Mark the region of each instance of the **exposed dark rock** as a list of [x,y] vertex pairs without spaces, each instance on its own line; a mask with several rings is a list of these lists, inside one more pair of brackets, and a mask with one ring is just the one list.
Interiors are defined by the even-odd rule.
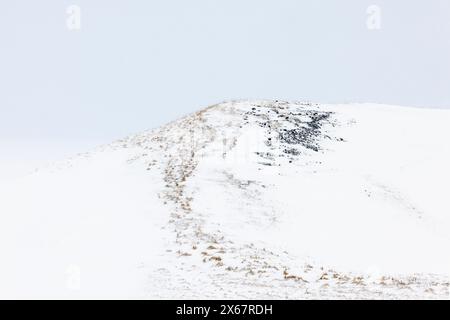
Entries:
[[[276,160],[276,157],[271,157],[277,154],[279,158],[283,155],[278,153],[280,152],[290,156],[290,160],[295,159],[291,156],[298,157],[301,153],[299,148],[303,147],[316,152],[320,150],[320,139],[326,136],[322,129],[323,124],[327,123],[332,124],[330,118],[331,112],[325,112],[316,109],[316,106],[310,103],[298,103],[287,108],[280,102],[276,101],[272,106],[264,106],[269,109],[264,110],[253,108],[244,114],[247,121],[249,117],[254,117],[259,125],[267,130],[267,134],[271,136],[267,138],[266,145],[270,147],[274,150],[274,154],[269,155],[262,153],[256,153],[260,156],[266,159]],[[274,111],[274,115],[270,116],[270,111]],[[276,153],[275,148],[281,150]]]

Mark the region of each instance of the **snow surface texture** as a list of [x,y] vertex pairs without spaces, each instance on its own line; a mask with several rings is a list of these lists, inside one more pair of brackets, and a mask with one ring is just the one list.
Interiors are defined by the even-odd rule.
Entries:
[[450,205],[447,197],[450,183],[449,111],[419,109],[377,105],[319,105],[301,102],[263,101],[237,101],[212,106],[155,130],[136,135],[39,171],[18,181],[1,186],[0,221],[0,298],[251,298],[299,299],[340,298],[386,299],[401,298],[448,299],[450,282]]

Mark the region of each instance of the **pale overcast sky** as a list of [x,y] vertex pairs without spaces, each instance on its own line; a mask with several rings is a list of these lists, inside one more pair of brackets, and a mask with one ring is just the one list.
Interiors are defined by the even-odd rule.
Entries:
[[[44,141],[48,140],[104,142],[156,126],[205,106],[225,100],[246,98],[303,99],[321,102],[367,102],[434,107],[450,107],[450,0],[395,0],[377,1],[355,0],[270,0],[163,0],[70,0],[1,0],[0,8],[0,141]],[[70,4],[81,8],[81,30],[68,30],[66,9]],[[367,26],[367,7],[375,4],[380,10],[380,29],[370,30]]]

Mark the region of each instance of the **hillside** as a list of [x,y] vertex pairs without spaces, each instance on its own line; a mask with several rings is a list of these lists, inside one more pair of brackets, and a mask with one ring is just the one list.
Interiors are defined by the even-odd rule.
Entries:
[[0,297],[77,298],[273,298],[277,299],[358,298],[449,298],[450,274],[450,206],[447,195],[450,185],[449,111],[366,104],[336,105],[320,105],[302,102],[266,101],[237,101],[215,105],[153,130],[132,136],[41,170],[16,182],[0,185],[0,250],[3,256],[0,272]]

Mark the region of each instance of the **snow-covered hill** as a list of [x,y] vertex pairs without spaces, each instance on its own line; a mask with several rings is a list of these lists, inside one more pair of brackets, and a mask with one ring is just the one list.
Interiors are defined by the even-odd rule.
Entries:
[[0,297],[6,298],[308,298],[449,298],[450,274],[450,205],[448,199],[450,184],[450,142],[450,112],[446,110],[431,110],[367,104],[339,105],[316,105],[312,103],[272,101],[237,101],[212,106],[155,130],[136,135],[39,171],[14,183],[1,185],[0,218]]

